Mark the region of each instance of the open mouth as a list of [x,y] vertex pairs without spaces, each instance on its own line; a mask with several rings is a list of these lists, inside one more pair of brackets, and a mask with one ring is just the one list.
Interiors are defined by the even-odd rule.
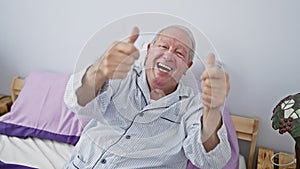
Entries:
[[159,62],[158,61],[157,66],[159,70],[167,73],[171,71],[173,69],[169,67]]

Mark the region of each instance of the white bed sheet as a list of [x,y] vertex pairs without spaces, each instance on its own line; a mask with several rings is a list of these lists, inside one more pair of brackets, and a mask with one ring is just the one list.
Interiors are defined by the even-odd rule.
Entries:
[[[66,161],[70,158],[74,148],[74,146],[69,144],[63,143],[58,142],[50,140],[35,138],[31,138],[22,139],[15,137],[11,137],[4,135],[0,135],[0,159],[2,162],[23,165],[30,167],[40,168],[55,169],[62,169]],[[246,169],[246,166],[244,158],[241,154],[239,157],[239,169]]]
[[42,139],[36,138],[30,138],[22,139],[15,137],[9,137],[5,135],[0,135],[0,159],[2,162],[15,164],[24,165],[29,167],[53,169],[61,169],[65,163],[71,156],[74,146],[69,144],[61,143],[49,140]]
[[244,156],[243,157],[240,153],[239,158],[239,169],[246,169],[246,165],[245,161]]

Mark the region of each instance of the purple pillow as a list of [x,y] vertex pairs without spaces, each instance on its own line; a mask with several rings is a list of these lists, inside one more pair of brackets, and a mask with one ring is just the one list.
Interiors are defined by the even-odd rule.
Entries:
[[25,80],[25,82],[20,94],[13,105],[10,112],[1,117],[0,124],[0,134],[19,137],[21,138],[32,137],[54,140],[60,142],[68,143],[74,145],[76,144],[84,127],[87,123],[89,119],[80,118],[68,109],[65,104],[63,98],[66,85],[69,78],[69,75],[44,72],[32,72]]
[[[223,169],[235,169],[239,168],[239,148],[238,141],[235,128],[233,122],[231,118],[230,113],[226,108],[224,108],[223,115],[224,120],[227,131],[229,141],[231,148],[231,157],[228,162]],[[187,165],[187,169],[199,169],[196,167],[189,161]]]

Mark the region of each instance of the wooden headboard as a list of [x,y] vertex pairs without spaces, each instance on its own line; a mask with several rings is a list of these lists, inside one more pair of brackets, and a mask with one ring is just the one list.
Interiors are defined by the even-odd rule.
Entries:
[[[254,118],[248,118],[235,115],[231,115],[237,135],[238,139],[244,140],[250,142],[250,147],[247,167],[248,169],[252,169],[254,154],[256,146],[256,142],[259,125],[259,120],[258,118],[252,119]],[[14,102],[19,94],[24,84],[24,80],[23,79],[19,77],[15,77],[12,81],[11,86],[11,91],[12,101]]]
[[24,84],[24,80],[22,78],[18,77],[14,77],[12,80],[11,85],[11,89],[10,87],[11,92],[12,102],[14,102],[19,94]]

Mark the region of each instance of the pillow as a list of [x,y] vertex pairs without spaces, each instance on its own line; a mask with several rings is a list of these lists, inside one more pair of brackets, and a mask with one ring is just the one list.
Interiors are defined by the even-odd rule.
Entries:
[[69,78],[69,75],[44,72],[32,72],[25,80],[24,85],[17,99],[13,105],[10,112],[1,117],[0,122],[0,134],[19,137],[21,138],[32,137],[54,140],[60,142],[68,143],[74,145],[76,144],[84,127],[89,120],[82,117],[79,119],[77,115],[69,110],[66,106],[63,98],[66,85]]

